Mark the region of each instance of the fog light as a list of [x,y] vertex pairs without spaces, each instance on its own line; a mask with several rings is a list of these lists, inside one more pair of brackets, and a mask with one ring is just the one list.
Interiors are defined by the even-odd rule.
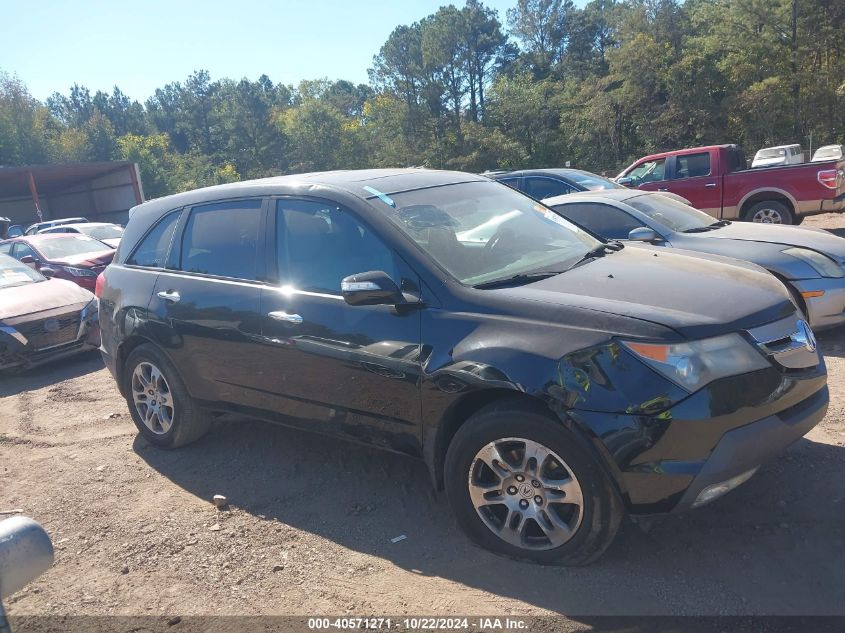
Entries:
[[711,485],[703,489],[692,504],[693,508],[703,505],[712,501],[725,494],[748,480],[757,471],[758,467],[752,469],[725,481]]

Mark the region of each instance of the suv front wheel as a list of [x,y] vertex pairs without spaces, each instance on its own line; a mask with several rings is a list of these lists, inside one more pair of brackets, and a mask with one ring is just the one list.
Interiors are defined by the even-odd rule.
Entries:
[[597,559],[613,540],[624,512],[621,502],[600,465],[574,434],[557,421],[528,407],[510,405],[486,408],[472,416],[457,432],[448,449],[445,466],[446,491],[457,521],[472,540],[486,548],[507,556],[548,564],[582,565]]
[[142,344],[131,352],[124,366],[124,391],[133,421],[143,437],[152,444],[164,448],[177,448],[197,440],[207,432],[210,425],[208,418],[192,399],[172,364],[163,353],[151,344]]

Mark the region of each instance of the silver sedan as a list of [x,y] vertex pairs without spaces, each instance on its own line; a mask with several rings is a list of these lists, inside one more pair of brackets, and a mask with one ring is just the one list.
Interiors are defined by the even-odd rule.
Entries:
[[761,266],[779,278],[789,289],[797,305],[803,310],[814,329],[823,329],[845,323],[845,240],[822,230],[801,228],[796,226],[755,224],[721,220],[715,222],[712,216],[659,194],[637,190],[590,192],[578,193],[549,199],[542,202],[570,220],[605,239],[638,242],[658,247],[668,247],[745,260]]

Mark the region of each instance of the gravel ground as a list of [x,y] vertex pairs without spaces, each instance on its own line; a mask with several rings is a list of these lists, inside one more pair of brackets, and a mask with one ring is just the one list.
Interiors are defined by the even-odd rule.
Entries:
[[[198,443],[176,452],[159,451],[137,437],[125,404],[97,355],[80,357],[0,380],[0,510],[18,508],[46,526],[57,548],[54,568],[6,602],[10,615],[79,615],[352,614],[521,615],[566,614],[575,623],[588,624],[594,615],[727,615],[780,614],[845,615],[845,329],[819,335],[828,362],[832,401],[825,421],[735,492],[705,508],[659,521],[648,532],[627,523],[604,558],[588,568],[543,567],[501,559],[470,544],[458,531],[442,495],[432,492],[423,465],[393,455],[241,418],[224,422]],[[845,235],[843,216],[820,216],[805,223]],[[214,494],[226,495],[230,506],[220,511],[210,502]]]

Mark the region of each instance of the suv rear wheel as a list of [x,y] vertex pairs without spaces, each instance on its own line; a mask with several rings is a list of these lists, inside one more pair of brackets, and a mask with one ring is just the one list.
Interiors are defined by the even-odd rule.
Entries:
[[445,470],[446,491],[457,521],[470,538],[487,549],[511,557],[549,564],[581,565],[591,562],[601,555],[613,540],[624,512],[621,502],[601,467],[580,440],[558,422],[527,407],[510,405],[487,408],[474,415],[458,430],[447,451]]
[[175,369],[168,359],[151,344],[142,344],[131,352],[124,366],[124,391],[133,421],[143,437],[152,444],[164,448],[176,448],[193,442],[206,433],[210,425],[209,419],[192,399]]

